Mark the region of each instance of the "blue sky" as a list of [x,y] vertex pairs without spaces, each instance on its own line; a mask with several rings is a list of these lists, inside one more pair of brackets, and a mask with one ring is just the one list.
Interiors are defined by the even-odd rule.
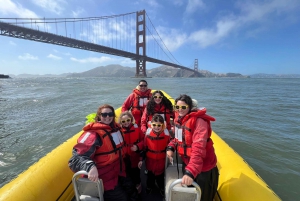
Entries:
[[[100,17],[139,11],[145,9],[148,15],[168,49],[180,64],[189,67],[193,67],[194,59],[198,59],[198,68],[216,73],[240,73],[244,75],[249,75],[257,73],[282,74],[300,74],[300,0],[294,0],[168,0],[48,0],[0,0],[0,18],[16,17],[21,18],[31,18]],[[0,74],[57,74],[77,72],[83,72],[99,66],[105,66],[111,64],[119,64],[134,67],[136,63],[128,59],[109,55],[59,46],[4,36],[0,36]],[[159,67],[159,64],[147,64],[147,68]]]

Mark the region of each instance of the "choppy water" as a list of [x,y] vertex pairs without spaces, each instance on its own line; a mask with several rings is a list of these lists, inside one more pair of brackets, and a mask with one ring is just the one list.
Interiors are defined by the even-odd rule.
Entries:
[[[185,93],[198,100],[200,106],[205,106],[209,114],[216,117],[217,121],[213,123],[213,130],[240,154],[283,200],[299,200],[300,174],[300,79],[218,79],[211,78],[207,79],[187,78],[150,78],[146,80],[151,88],[164,90],[175,98],[181,93]],[[51,150],[81,130],[87,114],[95,112],[100,104],[109,103],[116,108],[120,106],[128,95],[137,84],[139,79],[127,78],[77,78],[32,78],[22,79],[0,79],[0,187],[7,183]]]

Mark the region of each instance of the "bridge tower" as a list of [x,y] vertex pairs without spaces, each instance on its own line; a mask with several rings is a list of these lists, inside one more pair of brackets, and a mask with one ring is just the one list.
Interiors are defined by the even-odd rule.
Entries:
[[195,59],[194,64],[194,72],[192,76],[193,77],[199,77],[198,66],[198,59]]
[[198,72],[198,59],[195,59],[194,64],[194,71]]
[[145,61],[146,53],[146,29],[145,14],[145,10],[141,10],[143,11],[138,11],[136,17],[137,18],[136,23],[137,21],[136,28],[136,72],[135,77],[147,77],[146,72],[146,59]]

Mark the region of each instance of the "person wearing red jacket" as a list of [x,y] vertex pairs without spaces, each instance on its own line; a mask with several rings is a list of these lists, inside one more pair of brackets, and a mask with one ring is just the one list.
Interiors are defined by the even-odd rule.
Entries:
[[148,85],[146,80],[141,80],[140,79],[139,84],[133,91],[126,99],[122,105],[121,113],[122,112],[127,111],[131,111],[135,120],[135,123],[139,126],[140,126],[141,120],[142,115],[144,110],[146,106],[148,101],[152,95],[151,93],[151,89],[148,89]]
[[170,141],[167,148],[167,156],[171,162],[175,149],[181,157],[183,162],[182,171],[183,171],[182,184],[189,185],[194,181],[201,187],[202,194],[201,197],[201,201],[212,201],[217,191],[219,174],[218,169],[216,165],[217,159],[214,149],[212,139],[210,138],[212,131],[210,122],[216,119],[206,114],[206,108],[198,109],[193,109],[193,102],[190,96],[184,94],[179,96],[175,101],[175,115],[174,124],[175,122],[174,130],[175,138]]
[[[156,113],[151,120],[151,128],[148,128],[146,134],[144,141],[144,145],[145,155],[144,154],[146,169],[148,170],[147,177],[147,185],[146,194],[150,194],[155,186],[155,181],[159,188],[161,195],[164,196],[164,187],[165,189],[164,180],[165,163],[166,157],[166,148],[170,140],[169,132],[165,128],[164,124],[164,120],[162,116]],[[139,163],[139,169],[143,165],[141,160]]]
[[88,179],[95,182],[99,178],[103,180],[104,190],[104,197],[105,201],[111,201],[120,200],[125,201],[138,199],[138,194],[136,189],[130,178],[126,177],[125,166],[122,158],[125,156],[125,142],[119,126],[114,122],[115,114],[114,108],[111,106],[106,104],[99,107],[95,118],[95,122],[88,124],[83,128],[83,132],[77,141],[77,143],[73,148],[72,156],[68,163],[70,169],[74,172],[85,170],[88,174]]
[[139,193],[141,193],[142,188],[141,186],[140,169],[138,168],[138,164],[141,159],[140,156],[140,151],[143,150],[144,138],[144,134],[137,125],[138,124],[134,124],[134,120],[133,115],[128,111],[126,111],[121,113],[119,119],[119,123],[121,126],[121,130],[123,134],[125,142],[125,147],[126,151],[125,158],[126,171],[127,175],[131,178],[135,185]]
[[163,92],[159,91],[152,92],[152,96],[147,104],[146,108],[143,113],[141,121],[141,131],[145,133],[147,129],[151,127],[151,121],[154,114],[160,114],[164,119],[166,126],[166,127],[169,131],[171,130],[171,126],[170,119],[173,118],[173,106],[170,100],[164,96]]

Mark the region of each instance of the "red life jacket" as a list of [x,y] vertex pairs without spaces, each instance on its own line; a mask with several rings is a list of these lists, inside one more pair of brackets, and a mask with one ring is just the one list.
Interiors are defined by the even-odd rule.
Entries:
[[139,141],[139,130],[137,128],[139,127],[135,124],[132,124],[129,129],[125,128],[121,128],[121,130],[123,133],[124,138],[125,142],[125,145],[126,153],[130,155],[132,154],[132,150],[130,149],[133,145],[138,143]]
[[140,125],[140,121],[142,116],[142,114],[146,106],[148,101],[152,95],[151,93],[151,89],[148,89],[144,92],[139,91],[138,89],[134,89],[133,92],[135,96],[133,103],[131,107],[131,111],[134,117],[137,124]]
[[175,140],[177,143],[177,150],[180,155],[191,157],[191,152],[192,138],[194,131],[197,118],[201,118],[207,122],[208,128],[208,137],[206,146],[206,150],[208,150],[212,148],[213,144],[211,139],[210,138],[212,131],[210,121],[215,121],[215,118],[212,117],[206,114],[206,109],[204,108],[205,109],[194,111],[193,111],[185,116],[184,116],[182,120],[178,120],[178,116],[179,117],[177,113],[175,115]]
[[[165,123],[165,127],[167,127],[167,124],[170,124],[170,118],[171,114],[169,109],[167,109],[164,105],[156,104],[154,110],[154,114],[160,114],[164,119]],[[151,128],[151,123],[153,116],[151,113],[150,115],[148,115],[147,127],[150,128]]]
[[[98,135],[102,142],[102,146],[97,148],[96,152],[95,153],[94,159],[99,171],[99,167],[103,167],[123,158],[125,152],[124,148],[125,142],[123,138],[123,136],[119,129],[115,124],[116,128],[113,130],[111,126],[104,124],[100,122],[95,122],[97,123],[92,123],[85,126],[84,129],[86,131],[95,131]],[[79,137],[78,141],[82,140]]]
[[166,158],[166,148],[168,144],[170,139],[169,132],[167,129],[164,129],[164,131],[158,135],[154,133],[152,129],[148,127],[145,138],[147,147],[147,150],[146,157],[157,160]]
[[124,141],[121,133],[119,129],[115,123],[112,129],[109,125],[103,124],[100,122],[95,123],[91,123],[87,125],[83,128],[86,134],[81,136],[78,140],[78,142],[83,141],[88,137],[88,133],[97,133],[97,138],[102,141],[102,145],[100,147],[96,147],[95,153],[93,156],[93,160],[96,164],[97,169],[99,177],[103,180],[104,189],[105,191],[114,189],[118,185],[118,176],[126,176],[125,169],[125,165],[123,161],[124,151]]

